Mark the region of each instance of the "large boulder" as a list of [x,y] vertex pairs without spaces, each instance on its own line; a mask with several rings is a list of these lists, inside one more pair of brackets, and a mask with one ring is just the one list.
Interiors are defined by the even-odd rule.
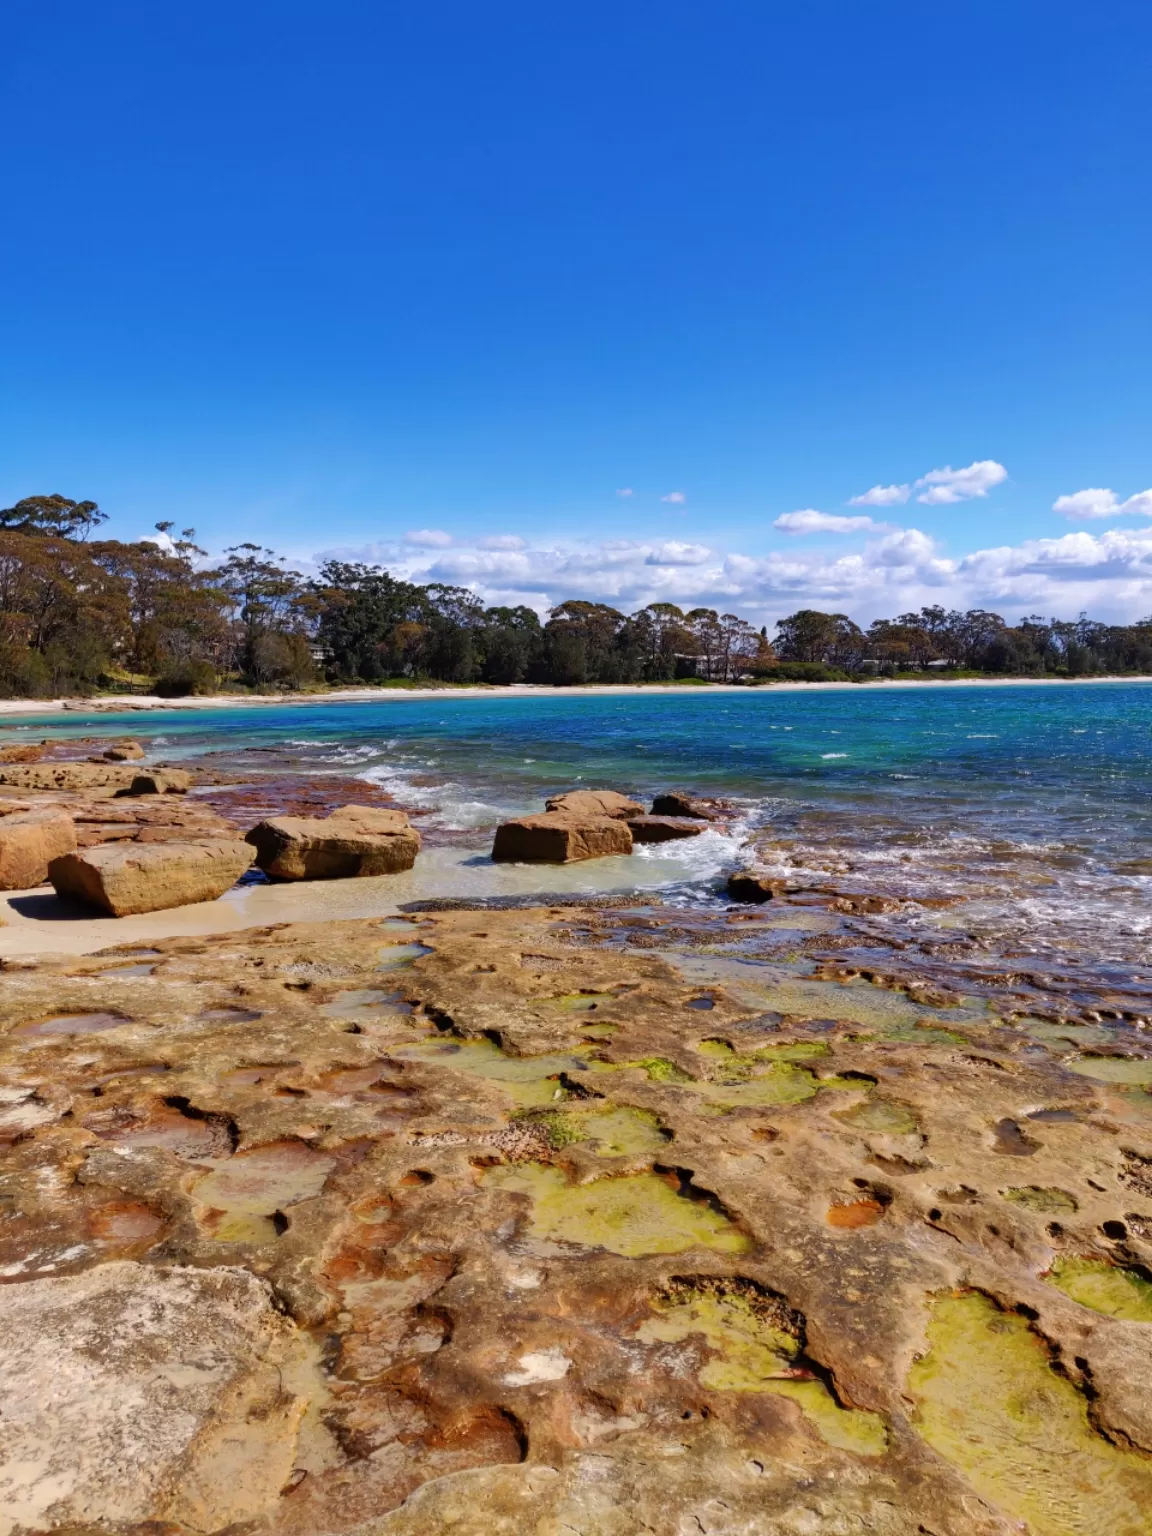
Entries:
[[632,852],[633,836],[626,821],[608,816],[574,816],[554,813],[529,816],[504,823],[497,828],[492,854],[493,859],[499,861],[565,863]]
[[707,823],[699,819],[653,815],[642,815],[629,818],[627,823],[635,843],[659,843],[698,836],[707,830]]
[[118,797],[130,797],[157,794],[185,794],[194,782],[191,773],[176,769],[134,771],[129,785],[116,791]]
[[378,876],[410,870],[421,847],[420,834],[410,826],[407,815],[400,811],[351,805],[340,808],[325,818],[285,816],[264,820],[246,834],[246,841],[255,848],[257,865],[274,880],[313,880]]
[[696,819],[707,821],[717,820],[729,809],[725,802],[698,797],[684,792],[667,792],[653,798],[652,815]]
[[47,879],[49,865],[52,860],[75,850],[77,843],[76,827],[71,817],[61,810],[54,808],[25,810],[0,818],[0,890],[21,890],[40,885]]
[[116,917],[166,909],[214,899],[226,892],[252,864],[256,853],[245,841],[220,839],[195,842],[167,842],[142,845],[115,843],[85,849],[56,858],[49,864],[48,877],[59,896],[77,899],[99,907]]
[[577,790],[550,797],[545,802],[547,811],[571,817],[609,817],[615,819],[627,819],[644,813],[643,805],[619,793],[608,790]]
[[131,739],[111,743],[99,754],[92,756],[88,761],[97,762],[105,761],[112,762],[124,762],[141,760],[145,755],[143,747],[138,741]]

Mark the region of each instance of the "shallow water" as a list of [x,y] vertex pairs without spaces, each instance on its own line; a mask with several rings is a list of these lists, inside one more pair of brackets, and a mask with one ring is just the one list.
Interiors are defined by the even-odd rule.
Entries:
[[[1111,963],[1147,962],[1152,930],[1152,683],[1094,685],[833,690],[829,691],[536,696],[530,694],[311,704],[18,720],[0,728],[0,743],[51,735],[133,732],[145,739],[151,759],[202,758],[249,773],[341,774],[386,788],[417,815],[428,848],[414,873],[322,898],[338,915],[387,911],[386,893],[399,901],[428,897],[655,891],[690,905],[711,902],[726,872],[754,858],[793,883],[952,902],[914,919],[943,942],[956,933],[1000,945],[1008,938],[1027,954],[1086,955],[1086,985],[1097,991]],[[566,867],[493,866],[487,855],[498,820],[540,808],[546,794],[577,786],[618,788],[643,798],[677,786],[733,801],[731,825],[688,841],[640,848],[632,857]],[[272,894],[252,902],[260,921]]]

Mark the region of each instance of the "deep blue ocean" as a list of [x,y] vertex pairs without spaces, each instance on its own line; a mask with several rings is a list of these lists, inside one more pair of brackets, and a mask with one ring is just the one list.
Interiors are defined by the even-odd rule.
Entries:
[[541,808],[545,794],[573,786],[609,787],[643,796],[678,787],[732,799],[738,813],[733,837],[684,854],[685,874],[704,882],[745,859],[752,845],[760,862],[860,889],[876,886],[916,895],[960,888],[992,914],[1011,902],[1032,928],[1097,925],[1102,946],[1143,939],[1152,877],[1152,683],[1070,685],[861,687],[796,691],[705,692],[438,697],[128,713],[10,718],[0,730],[2,743],[38,735],[132,733],[150,745],[150,755],[171,759],[276,746],[293,755],[300,770],[361,776],[391,789],[400,803],[424,808],[424,824],[486,847],[493,825],[504,816]]

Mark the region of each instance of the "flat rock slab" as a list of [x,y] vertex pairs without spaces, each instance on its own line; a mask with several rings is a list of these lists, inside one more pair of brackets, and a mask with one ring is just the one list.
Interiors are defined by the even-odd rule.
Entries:
[[605,790],[598,791],[578,790],[551,797],[545,801],[547,811],[573,817],[608,817],[616,819],[627,819],[644,813],[644,806],[630,798],[615,791]]
[[399,873],[412,868],[421,846],[420,834],[412,827],[403,811],[346,805],[325,818],[283,816],[264,820],[246,834],[246,841],[254,848],[257,865],[274,880],[311,880],[368,877]]
[[633,837],[626,821],[608,816],[575,816],[567,814],[552,813],[521,818],[504,823],[497,829],[492,854],[496,861],[567,863],[601,857],[632,853]]
[[14,813],[0,819],[0,890],[25,890],[45,882],[51,860],[75,850],[77,843],[76,827],[71,818],[61,810],[46,808]]
[[698,836],[707,830],[709,824],[700,820],[682,817],[643,815],[628,818],[627,823],[635,843],[659,843]]
[[258,1516],[275,1501],[291,1470],[303,1401],[284,1388],[282,1371],[298,1340],[296,1327],[275,1309],[268,1285],[241,1268],[154,1268],[131,1262],[111,1262],[80,1274],[0,1286],[0,1532],[164,1520],[204,1531]]
[[[141,770],[131,764],[76,762],[37,762],[0,765],[0,783],[21,789],[80,791],[104,790],[140,793],[131,789],[134,780],[141,776]],[[180,772],[180,776],[191,782],[191,775]]]
[[118,917],[171,908],[215,899],[228,890],[253,863],[256,851],[243,841],[218,839],[198,842],[168,842],[126,845],[115,843],[89,848],[53,859],[47,874],[58,895],[88,902]]

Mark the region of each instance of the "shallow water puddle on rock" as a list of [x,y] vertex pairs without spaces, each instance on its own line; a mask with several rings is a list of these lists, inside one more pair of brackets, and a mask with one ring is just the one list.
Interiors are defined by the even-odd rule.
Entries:
[[104,1032],[134,1022],[125,1016],[110,1012],[91,1012],[55,1016],[40,1020],[23,1023],[13,1030],[12,1035],[20,1037],[46,1037],[74,1035]]
[[835,1118],[862,1132],[893,1136],[916,1135],[919,1131],[919,1124],[913,1111],[905,1105],[884,1099],[871,1098],[848,1109],[835,1112]]
[[499,1083],[520,1107],[542,1106],[566,1098],[569,1092],[560,1080],[561,1075],[586,1073],[600,1066],[580,1054],[547,1054],[525,1057],[510,1056],[493,1042],[486,1039],[452,1041],[437,1037],[398,1046],[389,1053],[396,1058],[441,1066],[445,1069]]
[[746,1252],[752,1244],[727,1216],[705,1199],[687,1198],[674,1175],[666,1176],[654,1171],[599,1179],[583,1184],[573,1183],[561,1169],[539,1162],[495,1166],[483,1172],[483,1181],[491,1187],[531,1198],[529,1233],[536,1238],[607,1250],[625,1257],[681,1253],[697,1246],[731,1254]]
[[1101,1082],[1142,1087],[1152,1085],[1152,1059],[1088,1055],[1064,1062],[1065,1068],[1077,1074]]
[[202,1011],[197,1017],[201,1020],[207,1022],[230,1023],[238,1024],[258,1021],[263,1015],[259,1011],[237,1007],[223,1006]]
[[379,960],[375,970],[390,972],[406,968],[420,958],[433,952],[432,948],[417,941],[406,944],[402,943],[383,947],[379,953]]
[[1025,1186],[1006,1188],[1000,1192],[1002,1198],[1012,1203],[1041,1215],[1073,1214],[1078,1210],[1078,1204],[1074,1197],[1064,1190],[1054,1187]]
[[287,1140],[243,1151],[217,1165],[193,1184],[191,1192],[196,1201],[210,1213],[202,1220],[213,1239],[229,1242],[273,1242],[284,1228],[275,1218],[286,1208],[319,1195],[336,1160],[298,1141]]
[[715,1354],[697,1375],[701,1385],[713,1391],[765,1393],[791,1398],[828,1445],[864,1456],[881,1456],[887,1448],[887,1432],[880,1414],[842,1407],[823,1380],[804,1368],[802,1320],[782,1300],[765,1293],[752,1282],[708,1278],[695,1281],[673,1281],[667,1294],[652,1303],[659,1316],[639,1329],[641,1340],[678,1343],[700,1335]]
[[1104,1259],[1068,1256],[1056,1259],[1045,1278],[1073,1300],[1100,1314],[1129,1322],[1152,1323],[1152,1280],[1137,1271],[1114,1265]]
[[917,1404],[916,1428],[930,1446],[965,1474],[979,1494],[995,1507],[1026,1526],[1032,1536],[1147,1536],[1152,1529],[1152,1460],[1113,1445],[1092,1427],[1086,1398],[1070,1380],[1054,1371],[1048,1348],[1023,1317],[1002,1311],[982,1293],[961,1293],[936,1299],[928,1329],[929,1350],[910,1370],[907,1389]]
[[693,1081],[688,1086],[721,1109],[739,1106],[783,1105],[804,1102],[823,1090],[866,1091],[872,1085],[855,1078],[849,1079],[832,1076],[821,1078],[800,1063],[828,1055],[828,1046],[821,1042],[801,1041],[775,1044],[747,1053],[738,1053],[724,1040],[704,1040],[696,1048],[708,1061],[709,1079],[702,1081]]

